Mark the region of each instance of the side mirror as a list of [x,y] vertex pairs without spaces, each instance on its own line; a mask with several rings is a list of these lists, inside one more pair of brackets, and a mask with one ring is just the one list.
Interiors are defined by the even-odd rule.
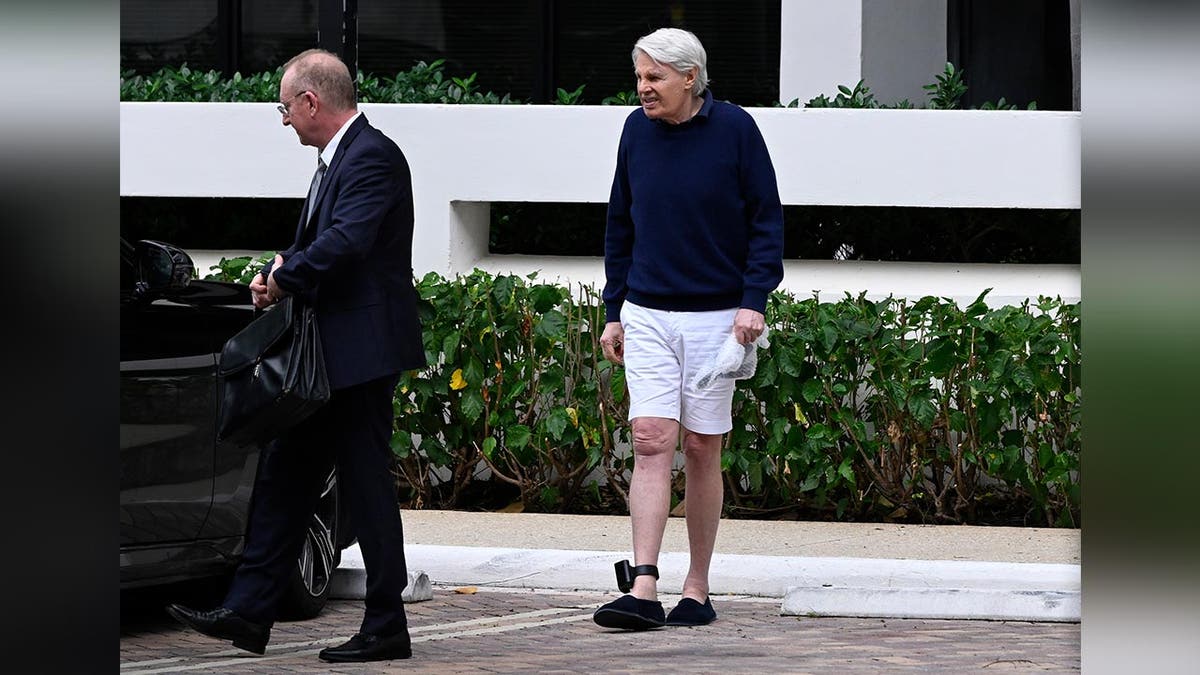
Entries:
[[139,292],[160,291],[185,288],[195,276],[194,263],[186,252],[172,245],[152,240],[141,240],[136,245],[137,281]]

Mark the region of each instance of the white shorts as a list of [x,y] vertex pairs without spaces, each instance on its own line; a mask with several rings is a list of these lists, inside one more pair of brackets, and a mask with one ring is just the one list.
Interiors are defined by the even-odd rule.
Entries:
[[690,385],[699,369],[718,351],[732,329],[737,308],[713,311],[679,312],[650,309],[625,301],[622,306],[620,318],[624,331],[624,355],[626,378],[630,399],[629,418],[654,417],[673,419],[692,432],[711,435],[724,434],[732,429],[731,406],[735,383],[734,379],[718,379],[702,390]]

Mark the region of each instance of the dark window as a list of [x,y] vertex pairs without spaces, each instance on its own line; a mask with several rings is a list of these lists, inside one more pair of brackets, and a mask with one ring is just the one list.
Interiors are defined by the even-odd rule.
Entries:
[[132,69],[140,73],[150,73],[165,66],[178,67],[186,62],[194,70],[221,69],[222,65],[217,46],[219,39],[218,0],[182,0],[171,2],[159,0],[122,0],[120,7],[121,69]]
[[784,206],[785,258],[827,260],[831,259],[961,263],[1014,263],[1079,264],[1081,259],[1080,240],[1080,211],[1071,209],[1021,209],[830,206]]
[[539,47],[537,39],[540,3],[527,0],[490,0],[484,1],[429,0],[412,3],[360,3],[358,18],[358,67],[361,72],[378,76],[391,76],[400,71],[406,71],[419,61],[446,60],[445,71],[449,76],[464,77],[476,72],[479,89],[502,95],[506,93],[523,100],[531,98]]
[[295,236],[303,200],[287,198],[186,198],[164,197],[121,197],[121,237],[131,242],[143,239],[161,240],[186,249],[237,249],[267,251],[281,250],[290,246]]
[[[785,259],[905,261],[914,262],[1080,264],[1080,214],[1079,210],[825,206],[785,206]],[[561,203],[504,203],[491,204],[490,253],[501,254],[603,256],[606,204]]]
[[996,102],[1000,96],[1024,109],[1030,101],[1036,101],[1038,109],[1047,110],[1071,110],[1073,80],[1070,38],[1071,22],[1069,0],[1009,0],[1005,2],[961,0],[948,3],[947,39],[948,59],[965,71],[964,81],[968,88],[962,100],[963,108],[977,107],[987,101]]
[[[346,55],[356,58],[358,72],[384,77],[409,69],[418,61],[446,60],[445,73],[462,77],[475,73],[478,88],[530,102],[552,102],[559,87],[569,91],[586,84],[582,101],[598,105],[605,97],[634,89],[630,51],[637,38],[660,27],[673,26],[694,31],[706,47],[715,96],[744,106],[769,105],[778,97],[780,0],[754,0],[737,3],[682,1],[652,3],[630,0],[606,2],[557,2],[553,0],[436,0],[360,3],[343,4],[327,0],[211,0],[207,2],[121,0],[121,65],[143,74],[187,62],[192,69],[248,74],[274,70],[296,53],[318,45],[321,7],[334,14],[347,11]],[[322,33],[321,42],[327,46],[340,45],[342,39],[328,39]]]
[[273,71],[293,56],[307,49],[317,47],[318,0],[252,0],[242,3],[240,44],[238,70],[244,74]]
[[779,96],[780,0],[756,0],[733,3],[721,2],[676,2],[650,3],[633,0],[615,0],[608,2],[560,3],[556,5],[555,74],[557,86],[570,89],[586,83],[584,97],[587,103],[599,103],[604,97],[635,89],[631,52],[636,39],[661,27],[679,27],[695,33],[705,48],[708,59],[708,72],[715,97],[745,106],[771,105]]
[[489,238],[489,252],[499,254],[555,255],[576,256],[603,256],[607,205],[590,203],[492,202],[491,207]]

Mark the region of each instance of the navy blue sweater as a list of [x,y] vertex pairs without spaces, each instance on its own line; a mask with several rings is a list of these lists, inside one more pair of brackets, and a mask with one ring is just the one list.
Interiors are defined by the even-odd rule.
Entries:
[[605,250],[606,285],[603,293],[607,321],[617,321],[625,299],[645,307],[674,311],[706,311],[739,307],[764,312],[768,295],[782,281],[783,218],[775,174],[765,142],[752,117],[736,105],[714,100],[707,90],[700,110],[691,120],[677,125],[649,119],[640,107],[627,117],[619,144],[615,175],[608,208]]

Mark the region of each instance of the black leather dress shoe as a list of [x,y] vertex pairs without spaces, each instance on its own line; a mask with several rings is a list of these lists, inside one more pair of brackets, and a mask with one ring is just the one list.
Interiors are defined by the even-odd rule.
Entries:
[[222,607],[209,611],[198,611],[173,603],[166,608],[167,613],[182,624],[207,636],[224,640],[230,640],[234,646],[260,655],[265,653],[265,647],[269,638],[270,626],[250,622],[229,609]]
[[363,662],[410,658],[412,654],[410,638],[406,631],[389,636],[379,636],[361,633],[357,634],[344,644],[322,650],[318,655],[320,659],[329,662]]

